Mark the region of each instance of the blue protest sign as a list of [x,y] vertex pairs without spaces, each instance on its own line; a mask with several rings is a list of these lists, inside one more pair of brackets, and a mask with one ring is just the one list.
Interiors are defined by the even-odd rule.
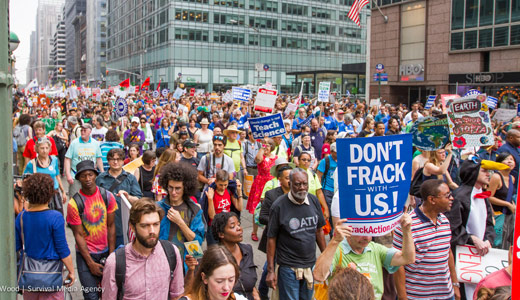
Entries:
[[420,119],[413,124],[410,131],[413,137],[413,146],[414,146],[421,150],[428,151],[433,151],[444,148],[446,144],[450,141],[449,134],[448,121],[446,117],[442,118],[432,117],[427,117]]
[[243,88],[237,87],[232,87],[232,90],[233,100],[248,102],[251,98],[252,93],[250,89]]
[[164,106],[164,105],[168,104],[168,100],[166,99],[162,99],[159,101],[160,105],[160,106]]
[[159,91],[155,90],[154,92],[153,90],[152,96],[155,98],[159,97]]
[[475,89],[473,89],[469,90],[466,94],[465,93],[463,97],[474,95],[477,95],[482,94],[481,92]]
[[518,104],[517,105],[517,116],[520,116],[520,103]]
[[167,89],[163,89],[161,93],[163,95],[161,96],[167,97],[169,92],[169,90]]
[[296,125],[297,128],[300,129],[301,129],[302,126],[306,125],[308,126],[313,118],[314,118],[314,115],[312,114],[310,114],[305,120]]
[[434,105],[436,97],[438,96],[435,95],[432,95],[428,96],[428,99],[425,106],[425,109],[429,109]]
[[118,116],[121,117],[125,116],[128,112],[128,105],[125,99],[123,98],[118,98],[115,102],[115,111]]
[[186,91],[180,88],[176,88],[176,89],[172,97],[175,99],[179,99],[184,93]]
[[260,139],[264,137],[270,137],[279,136],[285,134],[286,132],[283,122],[282,113],[277,114],[263,117],[255,118],[251,118],[248,120],[252,134],[254,139]]
[[408,134],[352,139],[337,139],[338,166],[345,166],[338,169],[340,216],[348,219],[348,224],[353,227],[353,235],[360,235],[381,236],[391,232],[399,223],[407,199],[411,181],[412,151],[412,136]]

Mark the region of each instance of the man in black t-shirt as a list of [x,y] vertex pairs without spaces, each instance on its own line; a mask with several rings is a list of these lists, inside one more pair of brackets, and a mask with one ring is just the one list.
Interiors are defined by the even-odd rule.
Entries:
[[196,148],[198,145],[193,140],[189,139],[183,143],[183,146],[184,150],[181,154],[181,158],[180,160],[187,163],[191,165],[196,169],[200,161],[199,160],[196,155]]
[[[326,246],[322,227],[326,224],[319,201],[314,195],[308,194],[308,176],[306,171],[298,167],[290,172],[290,192],[278,198],[271,207],[269,214],[267,252],[268,274],[266,280],[268,285],[279,293],[279,299],[298,299],[311,300],[313,293],[313,286],[312,269],[316,260],[316,242],[322,252]],[[275,253],[278,267],[275,267]]]

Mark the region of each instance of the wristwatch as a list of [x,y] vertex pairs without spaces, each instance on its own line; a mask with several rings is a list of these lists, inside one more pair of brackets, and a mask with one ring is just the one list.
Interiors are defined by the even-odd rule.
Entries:
[[461,288],[460,287],[460,283],[458,282],[454,282],[451,284],[455,287]]

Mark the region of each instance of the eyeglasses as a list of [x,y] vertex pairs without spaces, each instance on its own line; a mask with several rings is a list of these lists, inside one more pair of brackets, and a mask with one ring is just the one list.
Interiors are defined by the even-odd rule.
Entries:
[[109,158],[111,159],[107,159],[107,161],[123,161],[123,158]]
[[301,159],[301,161],[305,162],[309,162],[312,160],[310,159]]
[[442,198],[446,198],[448,199],[454,196],[453,195],[450,191],[449,193],[442,195],[434,196],[437,197]]
[[171,192],[175,191],[177,193],[181,192],[183,189],[183,187],[182,186],[178,187],[168,186],[167,188],[169,192]]
[[139,122],[143,123],[146,123],[146,120],[142,120]]

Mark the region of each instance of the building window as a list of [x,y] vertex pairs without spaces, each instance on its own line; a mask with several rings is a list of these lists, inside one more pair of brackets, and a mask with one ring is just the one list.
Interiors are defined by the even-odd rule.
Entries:
[[495,15],[495,24],[501,24],[509,22],[509,18],[510,10],[509,5],[511,1],[512,0],[496,0]]
[[499,28],[495,28],[494,37],[494,45],[495,47],[502,46],[506,46],[508,45],[509,31],[509,27],[497,27]]
[[274,29],[276,30],[278,26],[277,25],[277,20],[271,19],[254,17],[250,17],[249,20],[249,24],[251,27],[269,29]]
[[244,44],[244,34],[235,33],[231,32],[221,32],[215,31],[214,34],[214,39],[213,41],[217,43],[232,44]]
[[461,50],[463,47],[463,34],[462,32],[458,32],[456,33],[452,33],[451,36],[451,50]]
[[271,12],[277,12],[278,10],[278,3],[274,1],[258,0],[250,0],[249,3],[249,9],[254,10],[266,11]]
[[292,21],[287,21],[283,20],[281,23],[281,30],[289,31],[294,32],[298,32],[307,33],[308,31],[308,23]]
[[516,26],[511,26],[511,33],[510,44],[513,45],[520,45],[520,25],[514,25]]
[[492,25],[493,24],[493,20],[494,4],[495,0],[481,0],[480,9],[480,26]]
[[[208,2],[208,0],[183,0],[181,1],[187,2],[198,3],[207,4]],[[160,0],[162,1],[169,2],[165,0],[164,0]]]
[[312,24],[311,31],[312,33],[321,34],[332,34],[330,33],[334,30],[330,27],[332,26],[324,25],[322,25]]
[[452,30],[458,29],[462,29],[464,24],[464,0],[452,0]]
[[307,16],[308,14],[307,6],[298,5],[294,4],[282,3],[282,13],[287,14],[294,15]]
[[[219,24],[236,25],[244,24],[244,16],[232,15],[226,14],[214,13],[213,23],[215,24]],[[231,22],[231,20],[238,21],[236,22]]]
[[479,0],[466,0],[466,11],[465,24],[465,28],[469,28],[476,27],[478,24],[478,16],[479,4]]
[[354,2],[354,0],[339,0],[339,3],[337,4],[343,5],[352,6],[352,5]]
[[161,44],[167,42],[168,40],[168,28],[165,28],[157,33],[157,44]]
[[318,40],[312,40],[311,43],[311,50],[324,51],[335,51],[335,46],[334,48],[335,43],[333,42],[324,41]]
[[314,7],[312,7],[312,12],[311,10],[312,17],[327,19],[331,19],[332,14],[333,16],[333,11],[326,9]]
[[361,54],[361,45],[357,44],[339,43],[339,47],[338,51],[340,52],[344,52],[356,54]]
[[277,47],[277,37],[275,36],[261,36],[260,39],[260,45],[264,47]]
[[465,34],[464,49],[473,49],[477,48],[477,31],[475,30],[473,31],[466,31]]
[[511,22],[513,22],[520,21],[520,0],[512,0],[511,5]]
[[283,48],[298,49],[307,49],[307,40],[295,38],[290,38],[282,37],[282,46]]
[[245,0],[215,0],[214,3],[214,5],[239,8],[244,8],[244,6]]
[[182,28],[176,28],[175,31],[175,39],[178,40],[183,40],[200,41],[207,42],[208,40],[208,31],[199,30],[195,30]]
[[352,28],[346,28],[340,27],[339,30],[339,36],[353,38],[361,38],[361,31],[360,29]]
[[479,31],[479,48],[483,48],[492,47],[493,38],[492,37],[492,33],[493,35],[492,29],[484,29]]
[[178,20],[185,21],[198,22],[207,23],[208,21],[208,12],[196,11],[182,10],[178,9],[176,10],[175,19]]

